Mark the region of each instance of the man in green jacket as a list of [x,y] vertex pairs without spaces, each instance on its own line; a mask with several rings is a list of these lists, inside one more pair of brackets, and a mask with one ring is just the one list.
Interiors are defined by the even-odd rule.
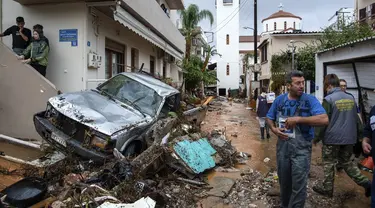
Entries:
[[357,141],[358,135],[362,135],[362,126],[359,118],[357,114],[357,108],[354,97],[350,94],[345,92],[340,89],[340,82],[338,78],[335,74],[330,74],[325,77],[324,84],[324,89],[326,89],[328,95],[324,99],[323,106],[326,111],[329,118],[329,126],[316,129],[316,139],[314,139],[314,144],[321,140],[323,141],[322,156],[324,167],[324,181],[314,186],[313,190],[320,194],[332,197],[333,195],[335,168],[336,163],[340,164],[350,178],[359,185],[365,188],[365,193],[368,198],[371,194],[371,184],[369,179],[361,173],[359,169],[350,159],[353,152],[353,146]]

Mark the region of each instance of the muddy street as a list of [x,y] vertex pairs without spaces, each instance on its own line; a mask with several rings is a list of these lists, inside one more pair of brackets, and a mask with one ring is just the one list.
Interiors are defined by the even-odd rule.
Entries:
[[[209,132],[216,129],[226,129],[226,136],[237,149],[239,151],[249,153],[251,157],[246,164],[235,166],[242,171],[251,170],[257,170],[265,177],[276,170],[276,145],[277,139],[271,132],[271,139],[262,141],[260,137],[258,121],[256,119],[256,113],[246,108],[245,104],[241,103],[234,103],[231,107],[228,102],[222,102],[222,106],[215,106],[215,110],[208,112],[204,123],[201,130]],[[313,147],[312,161],[310,179],[308,187],[308,199],[305,207],[344,207],[349,208],[366,207],[370,207],[370,199],[364,197],[364,192],[363,188],[358,186],[343,172],[337,173],[335,180],[335,192],[333,198],[329,198],[316,194],[312,189],[313,184],[319,179],[323,178],[323,170],[321,166],[321,144]],[[275,207],[278,202],[279,190],[278,182],[274,182],[266,195],[273,195],[271,196],[265,196],[262,200],[251,201],[251,206],[256,207]],[[241,203],[234,206],[225,199],[211,196],[197,203],[199,207],[239,207]],[[216,183],[215,178],[231,178],[235,180],[241,179],[241,172],[236,172],[232,173],[212,171],[208,176],[210,183]],[[372,175],[367,172],[362,171],[369,177]]]
[[[211,102],[204,120],[196,131],[189,125],[182,124],[179,129],[169,130],[177,134],[180,130],[182,135],[169,139],[168,145],[151,147],[143,153],[146,157],[136,162],[140,157],[133,159],[132,165],[125,160],[114,159],[109,163],[99,167],[88,166],[74,158],[68,158],[53,166],[53,169],[62,167],[61,171],[53,171],[46,175],[49,185],[48,189],[51,190],[48,196],[59,198],[53,203],[62,203],[69,207],[74,206],[71,198],[97,196],[98,200],[108,196],[108,192],[96,193],[91,196],[91,192],[76,194],[78,185],[86,187],[92,180],[95,185],[89,187],[94,188],[112,190],[116,199],[113,203],[132,203],[144,196],[150,196],[159,207],[240,208],[254,207],[265,208],[278,208],[280,194],[276,169],[276,146],[277,138],[271,133],[271,139],[260,140],[259,125],[254,112],[246,108],[244,101],[238,100],[231,105],[223,98],[219,98]],[[335,191],[333,199],[319,195],[312,191],[312,187],[317,180],[323,178],[323,171],[321,165],[321,145],[313,147],[312,163],[308,191],[308,199],[305,207],[309,208],[314,207],[353,208],[370,206],[370,199],[364,197],[364,189],[358,186],[343,172],[337,173],[335,180]],[[4,189],[27,176],[22,172],[26,167],[0,157],[0,189]],[[28,149],[10,144],[5,143],[0,148],[5,155],[19,157],[26,161],[30,161],[40,157],[41,152]],[[200,153],[194,151],[198,146],[187,147],[178,152],[169,147],[182,148],[181,144],[206,145]],[[129,174],[130,179],[122,179],[115,183],[109,183],[104,174],[116,178]],[[195,164],[206,165],[201,171],[186,173]],[[209,147],[214,148],[215,155],[206,154],[203,150]],[[185,156],[195,156],[179,162],[170,159]],[[135,172],[138,163],[143,165],[137,168],[144,168],[144,175],[139,171]],[[172,125],[173,118],[169,118],[169,122],[161,122],[160,125]],[[184,133],[184,127],[196,132]],[[207,165],[205,162],[211,157],[212,165]],[[160,168],[156,167],[162,163],[170,165]],[[177,168],[167,167],[172,164],[177,165]],[[171,157],[170,151],[173,151],[175,156]],[[48,173],[51,168],[43,170]],[[145,161],[151,161],[144,166]],[[369,173],[363,172],[369,177]],[[203,157],[198,157],[201,153]],[[130,172],[120,172],[126,170]],[[135,188],[139,186],[144,188]]]

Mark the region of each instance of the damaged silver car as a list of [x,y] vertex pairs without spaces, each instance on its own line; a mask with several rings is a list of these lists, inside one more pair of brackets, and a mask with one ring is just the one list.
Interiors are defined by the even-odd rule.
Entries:
[[82,157],[96,161],[101,161],[111,156],[114,148],[120,151],[123,155],[128,156],[141,153],[147,146],[140,136],[144,132],[148,130],[154,123],[160,119],[166,118],[170,112],[176,112],[180,105],[180,94],[178,90],[146,74],[138,73],[121,73],[105,82],[95,89],[78,92],[68,93],[63,94],[50,98],[45,111],[38,113],[34,116],[34,124],[37,131],[43,138],[55,147],[61,150],[74,152]]

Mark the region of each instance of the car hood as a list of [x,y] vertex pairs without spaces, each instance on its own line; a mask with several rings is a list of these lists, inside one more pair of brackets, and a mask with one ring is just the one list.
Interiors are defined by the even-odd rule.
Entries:
[[146,122],[150,117],[145,118],[140,112],[128,107],[123,107],[119,104],[105,96],[93,91],[80,91],[82,92],[67,93],[56,96],[49,99],[49,103],[58,111],[64,115],[76,121],[107,135],[111,135],[118,131],[137,125],[141,125],[141,123]]

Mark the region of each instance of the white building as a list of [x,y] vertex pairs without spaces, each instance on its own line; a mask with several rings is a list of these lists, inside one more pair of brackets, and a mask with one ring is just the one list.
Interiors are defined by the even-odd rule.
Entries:
[[289,32],[295,30],[301,30],[302,28],[302,18],[291,13],[283,11],[283,6],[284,5],[280,4],[279,9],[279,11],[262,20],[263,27],[263,31],[261,35],[277,32]]
[[[217,19],[216,21],[218,25],[216,35],[216,43],[217,51],[223,56],[218,59],[217,66],[217,74],[218,82],[217,87],[219,95],[226,95],[229,88],[233,90],[235,89],[239,89],[240,81],[240,73],[239,66],[240,68],[239,57],[239,14],[238,9],[240,0],[216,0],[216,7],[217,11],[216,15]],[[229,16],[232,18],[227,18]]]
[[[302,31],[302,18],[288,12],[284,12],[282,9],[282,5],[280,5],[280,9],[279,11],[264,19],[263,20],[263,28],[267,29],[260,35],[262,36],[258,48],[260,52],[260,62],[261,71],[260,82],[260,86],[269,88],[272,83],[272,73],[271,68],[272,56],[278,54],[283,51],[287,51],[290,50],[291,39],[295,44],[296,49],[303,47],[309,44],[313,44],[322,34],[321,32],[317,31]],[[274,25],[276,26],[271,32],[270,30],[267,25]],[[291,67],[284,68],[286,71],[291,69]]]
[[[170,20],[170,10],[177,10],[184,9],[183,0],[146,0],[138,1],[132,0],[110,1],[106,0],[98,1],[89,0],[83,1],[59,0],[57,4],[55,0],[7,0],[0,1],[2,5],[0,14],[2,18],[1,25],[3,30],[15,24],[16,16],[24,16],[27,27],[31,29],[33,25],[40,24],[44,26],[44,32],[50,43],[49,64],[47,68],[47,78],[63,92],[76,91],[93,88],[107,79],[118,73],[125,71],[136,71],[143,65],[144,71],[167,78],[172,78],[176,85],[182,82],[182,70],[177,67],[176,61],[183,58],[185,50],[185,39],[175,25],[178,17],[173,16]],[[12,37],[7,37],[2,39],[7,46],[11,48]]]
[[348,25],[353,22],[354,22],[355,19],[354,10],[353,8],[349,8],[345,7],[346,8],[341,8],[337,11],[335,13],[328,21],[328,25],[333,28],[337,30],[338,28],[339,30],[341,26]]

